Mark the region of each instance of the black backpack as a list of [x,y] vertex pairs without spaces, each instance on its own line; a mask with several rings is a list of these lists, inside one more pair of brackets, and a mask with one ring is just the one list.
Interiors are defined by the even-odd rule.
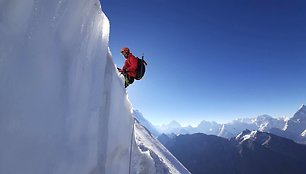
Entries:
[[145,60],[144,61],[144,56],[143,54],[141,59],[137,57],[138,61],[137,69],[137,73],[135,79],[138,80],[139,80],[144,76],[145,72],[145,66],[147,66],[147,64]]

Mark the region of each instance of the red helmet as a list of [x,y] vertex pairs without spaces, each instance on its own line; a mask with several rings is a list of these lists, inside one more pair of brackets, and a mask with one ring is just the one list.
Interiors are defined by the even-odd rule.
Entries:
[[125,47],[121,49],[120,53],[130,53],[130,52],[129,48]]

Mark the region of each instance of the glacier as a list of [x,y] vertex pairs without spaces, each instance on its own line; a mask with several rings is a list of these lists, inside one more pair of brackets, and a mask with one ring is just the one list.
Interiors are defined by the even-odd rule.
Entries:
[[[155,146],[159,147],[159,142],[149,143],[155,141],[153,137],[140,141],[143,129],[138,128],[134,132],[134,120],[132,116],[132,106],[128,99],[122,80],[117,73],[108,44],[109,40],[110,24],[108,19],[101,9],[100,1],[94,0],[0,0],[0,126],[0,173],[11,174],[100,174],[151,173],[190,173],[173,156],[170,160],[166,160],[171,154],[164,149],[154,153]],[[133,162],[129,162],[132,154]],[[134,145],[132,150],[130,144]]]

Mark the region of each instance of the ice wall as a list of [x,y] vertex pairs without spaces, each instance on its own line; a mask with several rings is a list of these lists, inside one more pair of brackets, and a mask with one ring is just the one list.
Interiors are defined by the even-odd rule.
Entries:
[[125,91],[117,75],[108,49],[109,27],[109,21],[101,11],[99,0],[0,0],[0,174],[84,174],[88,173],[93,174],[103,173],[108,174],[120,174],[128,173],[129,163],[129,147],[131,139],[132,123],[130,112],[131,107],[126,99]]

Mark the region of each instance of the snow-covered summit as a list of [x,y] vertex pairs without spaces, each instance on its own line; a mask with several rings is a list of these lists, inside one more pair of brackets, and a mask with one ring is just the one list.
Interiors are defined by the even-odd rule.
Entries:
[[207,134],[217,134],[218,131],[220,131],[220,124],[216,123],[218,122],[212,121],[208,121],[202,120],[204,121],[201,121],[199,125],[196,127],[196,131],[199,132],[201,132]]
[[306,111],[306,105],[304,104],[303,103],[299,109],[300,110]]
[[181,124],[174,120],[170,122],[167,126],[171,128],[178,128],[182,127]]
[[306,106],[304,105],[302,105],[299,109],[294,115],[292,118],[290,118],[286,126],[286,131],[296,135],[300,135],[305,129],[306,127]]
[[302,105],[296,113],[294,114],[293,118],[296,119],[306,119],[306,105]]
[[264,131],[268,131],[272,128],[274,128],[283,129],[286,123],[287,118],[286,117],[276,118],[271,117],[273,116],[266,115],[262,115],[260,116],[259,116],[254,119],[253,118],[253,123],[257,125],[258,126],[258,130],[264,132]]
[[182,133],[182,128],[181,124],[174,120],[170,122],[171,123],[160,125],[162,126],[155,126],[158,131],[162,133],[170,134],[173,133],[178,134]]

